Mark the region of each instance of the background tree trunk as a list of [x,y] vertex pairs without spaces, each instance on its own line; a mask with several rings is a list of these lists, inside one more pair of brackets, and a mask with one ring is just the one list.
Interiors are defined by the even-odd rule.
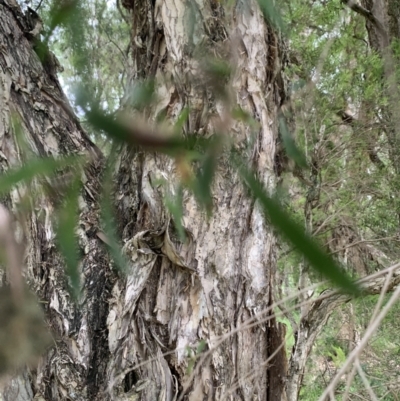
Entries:
[[[386,134],[390,145],[389,152],[390,158],[397,175],[400,171],[400,154],[398,150],[400,143],[400,135],[399,102],[400,100],[395,70],[398,63],[398,56],[393,51],[392,44],[400,39],[400,9],[398,3],[393,0],[365,0],[361,3],[365,8],[367,15],[361,13],[366,19],[366,26],[368,34],[369,43],[372,49],[382,57],[384,65],[384,76],[387,86],[387,94],[390,102],[388,107],[383,110]],[[361,12],[358,8],[354,11]]]
[[[80,215],[79,241],[84,255],[81,266],[84,295],[78,306],[68,296],[62,261],[55,249],[53,215],[58,199],[42,195],[35,199],[35,208],[28,218],[26,276],[43,303],[48,321],[55,333],[55,344],[34,370],[28,370],[4,383],[2,394],[4,400],[85,400],[145,400],[208,399],[281,400],[286,370],[282,328],[276,323],[271,310],[275,268],[275,238],[258,207],[246,194],[237,175],[223,153],[213,186],[213,213],[209,220],[190,194],[184,193],[184,226],[190,241],[184,244],[177,241],[173,221],[163,205],[163,194],[173,192],[181,171],[179,164],[164,156],[122,148],[117,165],[115,196],[118,222],[130,268],[126,277],[120,277],[113,269],[98,234],[100,230],[98,197],[101,191],[99,180],[102,170],[102,156],[85,134],[68,106],[51,65],[42,66],[34,51],[24,16],[14,0],[0,0],[1,149],[3,170],[23,162],[13,126],[13,116],[17,114],[32,152],[39,157],[86,151],[93,155],[93,161],[85,173]],[[224,130],[240,149],[249,148],[249,161],[269,191],[275,188],[274,164],[278,106],[284,101],[284,90],[280,73],[281,41],[268,25],[254,1],[224,7],[218,2],[182,2],[178,0],[161,2],[141,1],[123,1],[132,19],[132,56],[136,67],[130,72],[132,86],[141,78],[155,78],[157,101],[146,110],[150,122],[162,114],[173,123],[186,106],[191,111],[185,129],[186,135],[198,134],[208,136]],[[233,69],[226,84],[229,101],[223,100],[215,89],[221,82],[211,80],[203,61],[211,56],[232,63]],[[260,127],[252,144],[249,124],[228,121],[229,107],[240,106],[258,121]],[[191,374],[189,364],[201,340],[211,351]],[[16,190],[3,202],[17,214],[22,194]],[[250,328],[243,327],[251,317],[257,324]],[[126,112],[134,114],[126,101]]]

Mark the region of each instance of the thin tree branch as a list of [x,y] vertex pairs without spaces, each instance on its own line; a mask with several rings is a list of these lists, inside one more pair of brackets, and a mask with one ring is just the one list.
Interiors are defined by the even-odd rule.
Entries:
[[364,243],[381,242],[379,241],[393,240],[398,242],[400,241],[396,239],[395,240],[396,236],[391,236],[389,237],[385,237],[367,240],[360,240],[352,243],[344,247],[331,252],[330,254],[332,255],[340,252],[350,248],[357,245]]
[[[375,149],[372,143],[368,143],[367,148],[368,154],[371,161],[373,163],[380,169],[386,168],[384,163],[380,158]],[[345,111],[341,110],[336,113],[341,119],[343,123],[352,127],[353,131],[357,128],[356,126],[360,124],[358,120],[356,119],[351,115]]]
[[376,331],[384,318],[392,307],[397,301],[400,296],[400,286],[398,286],[392,296],[387,303],[375,320],[371,323],[366,332],[364,336],[356,348],[352,351],[342,367],[320,397],[318,401],[323,401],[327,395],[331,394],[336,386],[339,382],[343,374],[345,374],[347,370],[350,366],[360,354],[366,346],[368,342],[372,336]]
[[383,25],[382,24],[373,14],[373,13],[365,8],[358,4],[353,0],[342,0],[343,5],[344,4],[352,10],[357,13],[361,15],[366,19],[376,26],[379,30],[387,36],[386,30],[385,30]]

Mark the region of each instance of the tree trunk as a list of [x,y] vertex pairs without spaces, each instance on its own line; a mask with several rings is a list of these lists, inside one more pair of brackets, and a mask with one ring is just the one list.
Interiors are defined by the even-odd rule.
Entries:
[[398,175],[400,171],[400,154],[398,150],[400,143],[400,119],[399,115],[400,109],[400,98],[396,75],[396,67],[398,64],[398,55],[395,55],[391,46],[396,41],[400,39],[400,8],[398,2],[394,0],[362,0],[362,8],[350,6],[354,11],[358,12],[366,18],[366,25],[370,47],[382,57],[384,65],[384,79],[389,102],[389,106],[383,109],[384,120],[386,124],[385,130],[389,141],[389,155],[394,169]]
[[[34,369],[26,370],[3,383],[3,400],[108,400],[210,400],[284,400],[286,361],[282,341],[284,333],[273,317],[271,288],[274,284],[276,239],[266,224],[260,209],[247,195],[223,152],[212,188],[214,213],[208,218],[189,193],[184,193],[183,222],[189,241],[181,244],[176,238],[173,220],[164,206],[163,195],[173,192],[182,172],[178,163],[165,156],[122,147],[117,165],[115,198],[118,224],[130,266],[125,277],[115,272],[101,240],[98,204],[103,161],[99,151],[88,139],[68,106],[51,64],[42,66],[34,50],[25,18],[14,0],[0,0],[1,165],[4,170],[24,162],[16,137],[13,116],[18,116],[26,141],[36,156],[89,152],[94,160],[85,172],[80,214],[79,241],[84,254],[82,264],[83,296],[78,306],[69,298],[62,261],[55,247],[53,213],[58,200],[44,195],[38,196],[28,219],[26,267],[26,277],[44,305],[46,317],[54,333],[55,343]],[[155,78],[157,101],[146,109],[149,122],[162,115],[174,123],[186,106],[190,111],[184,135],[211,135],[225,129],[238,148],[250,148],[248,159],[269,191],[275,188],[274,162],[278,107],[283,102],[284,90],[280,74],[281,43],[273,29],[269,27],[254,1],[225,7],[215,1],[186,3],[178,0],[165,2],[123,1],[132,18],[132,55],[135,67],[130,73],[132,86],[139,78]],[[232,63],[233,69],[225,87],[226,98],[216,90],[222,83],[211,79],[203,62],[209,56]],[[239,106],[258,121],[259,128],[253,145],[249,124],[229,120],[229,108]],[[17,214],[22,194],[16,190],[3,202]],[[203,341],[206,347],[199,359],[193,359]],[[255,325],[245,328],[250,318]],[[125,109],[132,114],[127,101]]]
[[[0,107],[1,167],[3,171],[24,163],[33,155],[43,157],[82,152],[88,153],[95,160],[85,172],[84,189],[80,213],[80,242],[85,254],[82,260],[82,276],[84,280],[84,294],[81,305],[77,305],[70,299],[62,260],[55,248],[55,240],[53,215],[60,198],[57,187],[61,182],[49,181],[54,191],[52,196],[39,195],[33,186],[23,186],[13,189],[10,195],[2,199],[3,203],[18,216],[24,216],[27,202],[32,204],[31,212],[22,219],[20,229],[25,230],[26,244],[25,275],[30,285],[36,292],[45,310],[47,320],[54,334],[54,346],[41,360],[35,370],[28,370],[10,381],[3,381],[2,397],[5,401],[30,400],[36,395],[38,399],[53,400],[67,399],[76,400],[105,399],[100,395],[106,387],[106,368],[111,355],[107,345],[106,322],[109,310],[108,302],[113,274],[110,269],[107,254],[95,234],[99,226],[98,205],[95,199],[100,189],[98,176],[101,171],[101,153],[85,134],[69,106],[59,84],[51,58],[43,66],[35,52],[29,25],[15,0],[0,1]],[[20,130],[25,135],[22,141],[18,137]],[[22,343],[15,353],[22,352]],[[29,150],[24,149],[24,144],[29,146]]]

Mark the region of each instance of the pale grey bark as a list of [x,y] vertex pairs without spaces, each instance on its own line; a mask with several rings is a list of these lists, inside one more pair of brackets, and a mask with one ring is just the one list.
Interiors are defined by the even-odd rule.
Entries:
[[[94,160],[85,173],[85,191],[82,195],[79,237],[84,256],[82,261],[83,299],[77,306],[69,298],[62,261],[55,248],[53,214],[59,199],[40,195],[27,218],[26,277],[43,303],[46,317],[55,335],[55,345],[42,359],[37,367],[3,384],[2,396],[6,401],[16,385],[21,389],[15,399],[74,400],[138,400],[211,399],[275,400],[281,397],[284,382],[285,358],[282,346],[283,333],[270,311],[263,314],[273,302],[271,291],[275,269],[275,238],[270,227],[266,226],[260,209],[244,192],[238,176],[223,153],[213,186],[213,214],[208,220],[189,192],[184,195],[184,226],[191,241],[183,245],[176,240],[172,221],[163,204],[162,194],[173,190],[179,178],[179,167],[168,157],[122,148],[116,173],[116,198],[117,218],[130,268],[127,277],[120,277],[113,271],[101,240],[98,203],[102,158],[95,146],[88,140],[66,102],[51,64],[42,66],[35,52],[23,15],[14,0],[0,0],[1,149],[3,170],[24,162],[15,140],[12,116],[17,115],[32,152],[39,157],[88,151]],[[150,122],[162,110],[172,123],[186,105],[191,108],[185,135],[197,134],[206,135],[223,131],[242,149],[250,148],[247,156],[268,190],[273,190],[275,185],[274,160],[276,133],[276,114],[284,92],[280,71],[280,39],[266,23],[255,1],[223,9],[219,2],[193,2],[190,7],[181,1],[126,3],[133,19],[133,56],[136,68],[131,74],[133,83],[139,76],[156,78],[158,101],[147,112]],[[234,69],[226,85],[229,101],[224,103],[213,91],[213,84],[202,69],[202,55],[195,53],[198,44],[204,45],[204,52],[232,63]],[[191,377],[187,370],[190,359],[187,353],[203,340],[211,352]],[[251,129],[246,123],[229,121],[229,107],[240,106],[259,122],[254,144]],[[16,190],[4,202],[16,215],[22,193]],[[247,320],[269,317],[252,328],[244,328]],[[23,392],[29,378],[31,392]],[[157,180],[167,178],[167,184],[161,186]]]
[[[4,171],[25,161],[16,141],[13,116],[17,115],[32,152],[38,157],[83,152],[91,154],[92,162],[85,172],[84,189],[81,200],[79,237],[84,256],[82,263],[83,298],[78,306],[69,299],[62,261],[55,248],[53,214],[59,199],[41,193],[29,214],[22,214],[26,222],[26,277],[42,302],[47,320],[55,334],[55,344],[36,367],[2,382],[1,397],[5,400],[116,400],[224,400],[297,400],[306,361],[314,341],[333,309],[349,298],[332,293],[315,301],[304,311],[288,371],[282,342],[285,330],[276,322],[272,312],[276,239],[257,205],[247,196],[235,171],[222,151],[213,188],[213,215],[208,219],[189,192],[184,193],[184,225],[189,241],[182,244],[177,238],[173,220],[164,206],[163,195],[173,193],[184,172],[182,165],[166,156],[121,147],[115,174],[117,222],[129,265],[127,277],[116,273],[105,250],[99,217],[98,201],[103,160],[99,151],[88,139],[68,106],[51,65],[42,66],[33,49],[33,44],[23,15],[14,0],[0,0],[0,134],[1,166]],[[132,55],[135,67],[130,73],[132,86],[139,78],[155,78],[158,101],[145,111],[150,124],[162,113],[173,123],[185,107],[191,108],[184,135],[209,135],[222,132],[240,149],[247,149],[247,161],[256,171],[267,189],[273,191],[276,181],[274,161],[277,130],[277,112],[285,93],[281,73],[282,43],[275,31],[269,27],[254,1],[242,2],[224,8],[220,2],[182,1],[123,1],[132,19]],[[234,69],[225,83],[215,82],[207,75],[204,60],[210,55],[230,63]],[[248,112],[259,124],[254,138],[249,125],[229,118],[230,109],[238,106]],[[17,189],[3,201],[17,215],[22,195],[30,188]],[[187,369],[200,341],[207,345],[192,373]],[[131,119],[135,114],[126,100],[125,113]],[[227,92],[223,99],[214,89],[218,85]],[[375,292],[383,283],[374,283]],[[246,327],[250,320],[259,324]]]
[[[98,196],[101,154],[85,134],[71,110],[61,89],[51,63],[42,65],[33,48],[34,44],[24,17],[17,3],[12,0],[1,0],[0,5],[0,125],[1,171],[26,163],[28,158],[54,156],[84,152],[94,160],[85,172],[80,214],[81,221],[80,242],[84,256],[82,260],[82,277],[84,281],[84,293],[81,305],[75,305],[69,296],[63,262],[55,248],[54,211],[61,200],[62,187],[65,183],[65,176],[59,180],[38,180],[29,186],[20,185],[1,201],[19,218],[19,237],[23,232],[26,251],[25,274],[28,282],[35,291],[44,309],[47,321],[54,335],[54,346],[42,359],[37,368],[24,373],[10,382],[3,381],[2,398],[15,401],[41,396],[47,400],[71,399],[76,400],[97,399],[103,400],[102,390],[106,387],[106,366],[110,355],[104,333],[104,329],[108,311],[107,295],[111,288],[110,277],[111,273],[106,252],[94,234],[99,230],[98,206],[94,197]],[[26,142],[28,150],[17,139],[22,133]],[[48,186],[54,189],[47,196],[42,190]],[[24,346],[22,342],[16,352],[21,352]],[[32,388],[28,392],[24,390],[28,385]],[[41,184],[41,192],[36,184]],[[23,382],[29,376],[29,382]]]
[[[245,195],[239,178],[226,156],[222,155],[213,186],[213,213],[209,220],[187,191],[184,195],[184,213],[183,224],[191,240],[189,244],[174,243],[175,251],[182,262],[179,268],[173,257],[157,258],[154,238],[176,237],[171,219],[163,205],[163,193],[174,193],[181,169],[174,161],[164,156],[138,153],[124,149],[120,159],[117,198],[123,200],[117,205],[124,241],[140,242],[149,251],[141,258],[134,252],[132,271],[125,285],[115,284],[108,323],[112,350],[115,355],[111,372],[115,396],[123,399],[120,390],[123,382],[133,385],[131,392],[141,391],[143,399],[173,399],[175,394],[188,400],[209,399],[228,399],[259,400],[280,398],[284,381],[285,367],[282,335],[270,313],[262,315],[271,319],[255,327],[240,330],[233,335],[228,333],[246,324],[247,320],[261,315],[272,303],[271,287],[274,283],[275,261],[275,239],[270,228],[266,226],[260,209]],[[276,34],[266,23],[256,3],[251,1],[224,8],[221,3],[194,1],[189,3],[177,0],[162,2],[124,2],[134,21],[132,33],[134,69],[131,73],[132,83],[138,78],[155,77],[158,100],[147,113],[152,121],[162,110],[173,123],[186,106],[191,110],[185,130],[186,135],[209,135],[223,131],[238,148],[248,149],[252,136],[250,126],[229,119],[230,109],[238,105],[260,122],[255,143],[248,151],[248,162],[255,167],[267,189],[272,190],[275,185],[274,162],[277,110],[284,91],[276,79],[280,72],[280,41]],[[230,78],[222,88],[228,92],[229,101],[223,101],[215,89],[216,85],[207,74],[206,58],[211,56],[229,63],[233,68]],[[187,373],[187,347],[194,349],[200,340],[205,341],[210,352],[193,376]],[[138,265],[145,266],[139,278],[135,272]],[[127,184],[137,191],[126,192]],[[151,363],[141,364],[147,359],[153,359]],[[278,348],[277,356],[270,358]],[[169,181],[160,186],[162,179]]]

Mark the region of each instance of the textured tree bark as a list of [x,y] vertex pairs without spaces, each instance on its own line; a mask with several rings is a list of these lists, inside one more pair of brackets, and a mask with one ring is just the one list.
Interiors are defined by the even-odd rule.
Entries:
[[[147,266],[139,278],[134,267],[125,284],[120,281],[115,284],[108,323],[110,348],[115,357],[111,365],[111,375],[116,384],[115,397],[124,382],[125,391],[134,392],[145,386],[141,396],[146,400],[184,398],[189,400],[208,399],[276,400],[281,398],[286,368],[281,329],[277,325],[270,311],[261,315],[272,303],[271,288],[273,284],[275,267],[275,239],[270,228],[265,225],[260,209],[245,195],[239,177],[223,154],[213,186],[213,215],[209,220],[187,192],[184,196],[184,227],[191,241],[187,244],[173,243],[175,256],[159,257],[151,243],[162,234],[164,242],[175,237],[171,219],[164,207],[162,194],[174,194],[180,167],[167,157],[123,150],[119,165],[117,197],[121,231],[126,245],[139,238],[147,249],[152,249],[154,255],[141,262]],[[186,2],[178,0],[165,2],[137,1],[122,2],[132,17],[132,55],[135,67],[131,72],[132,86],[138,78],[155,78],[158,101],[147,111],[150,121],[163,114],[167,121],[175,121],[186,106],[190,110],[185,135],[212,135],[224,127],[227,135],[241,148],[247,148],[251,135],[250,128],[243,123],[231,122],[226,130],[229,107],[239,106],[257,119],[260,124],[258,136],[250,153],[249,160],[268,189],[273,190],[275,184],[274,163],[277,109],[283,100],[284,89],[276,78],[280,75],[280,40],[266,23],[256,3],[251,1],[224,8],[219,2]],[[205,61],[209,56],[229,63],[234,69],[225,85],[210,79]],[[187,348],[195,350],[197,342],[205,341],[210,352],[193,375],[188,374]],[[248,329],[240,328],[251,318],[268,320]],[[228,91],[230,102],[223,101],[216,88]],[[167,176],[169,181],[160,187],[159,182]],[[131,260],[139,260],[135,251]],[[182,261],[179,268],[173,259]]]
[[[100,189],[98,176],[101,172],[101,154],[85,134],[70,108],[61,89],[51,64],[42,65],[34,50],[25,17],[15,1],[1,1],[0,6],[0,106],[1,168],[3,172],[27,161],[28,156],[44,157],[84,152],[92,156],[93,162],[86,170],[83,179],[85,189],[81,196],[80,214],[81,224],[79,229],[80,243],[84,256],[82,260],[82,277],[84,281],[84,293],[81,305],[76,305],[69,298],[62,259],[55,249],[54,211],[61,199],[57,187],[64,185],[65,177],[58,181],[48,180],[48,185],[54,189],[50,197],[36,190],[39,179],[30,186],[19,186],[1,201],[18,216],[22,216],[19,229],[25,232],[26,242],[25,274],[28,282],[37,294],[44,308],[49,325],[54,333],[54,346],[41,361],[35,370],[27,371],[11,380],[2,382],[1,397],[6,401],[30,400],[35,396],[40,399],[51,400],[69,399],[74,400],[103,399],[101,394],[106,387],[106,367],[110,357],[105,330],[108,311],[108,299],[111,288],[111,273],[107,254],[95,234],[99,228],[98,205],[96,199]],[[17,140],[22,132],[29,151],[24,150],[23,142]],[[24,211],[27,205],[31,205],[31,212],[27,215]],[[22,352],[23,344],[15,352]]]
[[[61,259],[55,248],[53,213],[59,199],[43,195],[38,196],[28,220],[26,267],[26,277],[43,303],[47,319],[55,334],[55,344],[35,369],[27,370],[4,382],[1,397],[6,401],[38,400],[191,400],[208,399],[277,400],[285,398],[283,391],[286,367],[282,328],[276,323],[271,310],[275,268],[275,238],[270,227],[266,226],[260,209],[245,193],[238,177],[223,151],[213,187],[213,215],[208,219],[189,193],[184,194],[184,226],[190,241],[183,244],[176,239],[174,225],[163,204],[163,194],[172,193],[179,176],[177,164],[167,157],[122,147],[115,176],[117,218],[130,270],[125,278],[115,272],[97,234],[100,230],[98,201],[103,161],[99,151],[88,139],[68,106],[51,65],[42,66],[34,51],[24,16],[14,0],[0,0],[0,105],[1,165],[3,170],[24,162],[17,144],[13,116],[17,115],[28,144],[36,156],[89,152],[93,161],[86,171],[80,209],[79,241],[84,255],[82,262],[83,299],[77,306],[69,298]],[[280,62],[283,57],[279,38],[265,21],[256,3],[252,1],[224,7],[218,2],[169,1],[124,1],[132,19],[132,52],[135,68],[131,71],[132,85],[140,78],[155,78],[158,101],[146,110],[149,122],[162,114],[170,121],[175,121],[185,107],[191,109],[185,134],[211,135],[224,130],[239,148],[249,148],[248,159],[269,191],[275,188],[274,165],[277,109],[284,99]],[[210,80],[202,65],[205,55],[232,62],[233,70],[226,84],[229,102],[223,101],[213,89],[221,83]],[[258,121],[260,127],[253,145],[250,128],[245,123],[228,120],[229,107],[240,106]],[[199,341],[204,341],[207,351],[191,372],[188,368]],[[16,189],[3,203],[17,214],[22,194]],[[245,328],[250,318],[258,324]]]

